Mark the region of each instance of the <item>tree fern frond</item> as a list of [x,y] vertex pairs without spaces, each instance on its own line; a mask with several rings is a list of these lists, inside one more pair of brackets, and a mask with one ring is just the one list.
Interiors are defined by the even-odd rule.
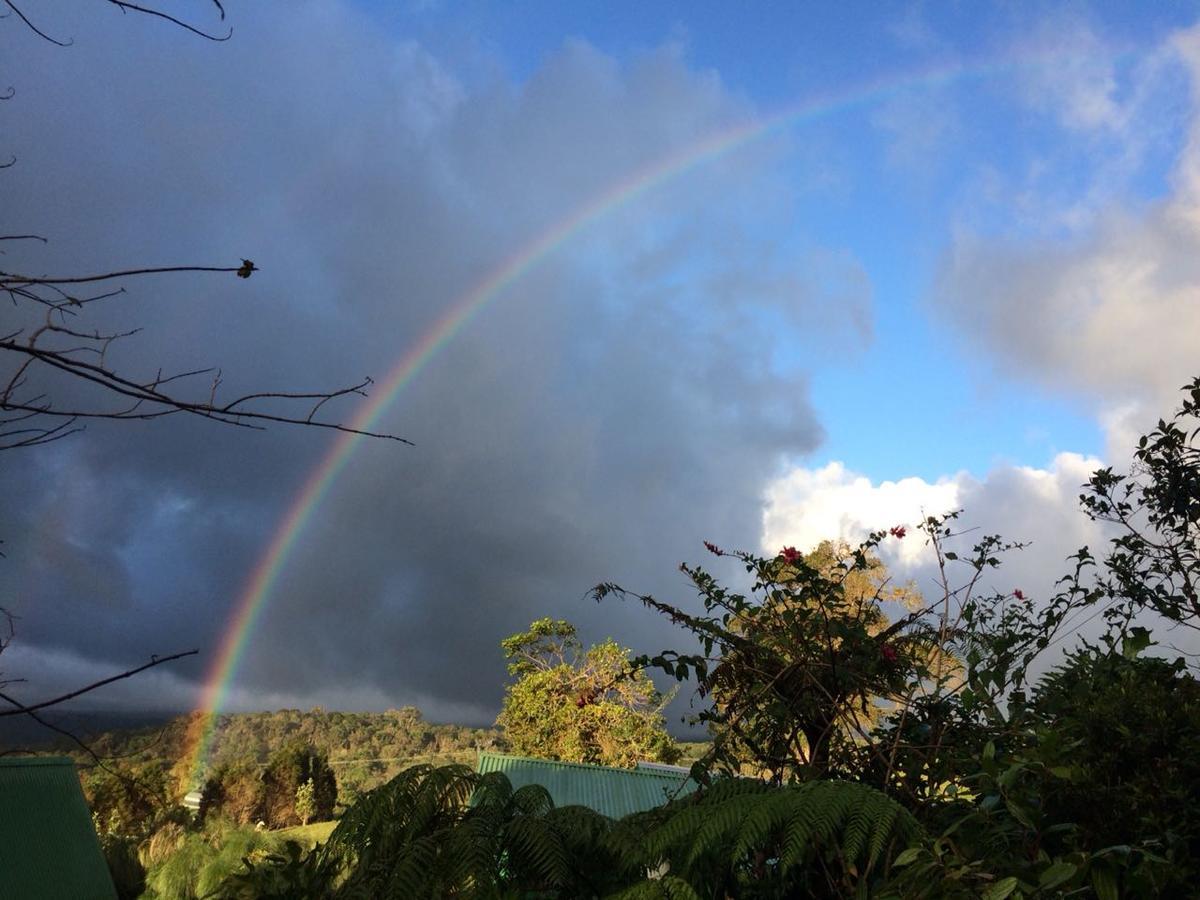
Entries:
[[842,827],[842,851],[844,858],[854,864],[861,858],[868,845],[873,829],[873,824],[888,808],[886,804],[874,802],[876,798],[869,796],[858,798],[859,802],[850,802],[847,814]]
[[908,830],[909,821],[899,822],[900,814],[905,811],[896,804],[889,804],[874,822],[868,848],[868,856],[866,864],[866,871],[870,871],[875,867],[887,845],[898,837],[904,843],[916,832]]
[[571,861],[559,834],[542,819],[534,816],[525,816],[513,820],[508,827],[505,841],[515,874],[526,876],[520,880],[550,887],[557,887],[569,882],[572,872]]
[[509,802],[514,811],[520,814],[536,816],[545,814],[554,808],[555,804],[549,792],[545,787],[536,784],[524,785],[512,793],[511,798]]
[[683,858],[685,868],[690,868],[702,857],[711,855],[715,852],[727,856],[743,822],[758,809],[768,809],[773,798],[759,794],[737,794],[721,802],[705,804],[695,810],[691,820],[698,825],[691,832],[687,839],[690,848]]
[[781,792],[756,801],[744,816],[737,838],[733,845],[731,858],[736,859],[743,858],[750,852],[776,843],[776,839],[787,823],[792,813],[791,802],[789,796]]

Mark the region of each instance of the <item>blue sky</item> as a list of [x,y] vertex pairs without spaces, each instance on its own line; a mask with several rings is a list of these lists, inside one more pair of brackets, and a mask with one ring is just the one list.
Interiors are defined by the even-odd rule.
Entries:
[[[527,79],[568,41],[582,40],[618,60],[631,60],[674,44],[690,66],[710,72],[763,116],[810,98],[844,94],[882,80],[900,87],[787,129],[794,200],[789,233],[774,235],[778,242],[816,243],[854,257],[870,279],[874,305],[872,336],[867,347],[798,348],[792,363],[807,370],[826,439],[808,463],[842,460],[875,480],[917,476],[929,479],[964,468],[980,474],[999,462],[1042,465],[1062,450],[1102,456],[1104,440],[1091,397],[1005,372],[930,310],[939,265],[955,227],[965,218],[999,234],[1037,232],[998,203],[972,208],[969,195],[986,171],[1017,182],[1032,166],[1046,166],[1067,203],[1092,189],[1089,163],[1102,141],[1063,127],[1052,112],[1030,102],[1028,81],[1051,77],[1062,58],[1085,59],[1095,49],[1097,65],[1112,64],[1115,98],[1129,93],[1129,70],[1192,17],[1185,5],[1076,4],[1051,10],[1039,4],[784,4],[750,10],[725,3],[640,4],[546,3],[503,4],[363,4],[393,34],[478,62],[481,54],[518,81]],[[1127,176],[1129,199],[1145,202],[1164,192],[1164,175],[1184,135],[1177,121]],[[1156,102],[1178,115],[1185,84],[1166,84]],[[1066,46],[1057,54],[1054,35],[1086,32],[1096,45]],[[928,85],[919,75],[931,69],[962,70]]]
[[[674,598],[679,560],[695,560],[703,541],[774,552],[963,506],[965,522],[1035,545],[1006,584],[1043,597],[1071,551],[1104,538],[1075,511],[1079,486],[1101,462],[1123,465],[1134,437],[1175,404],[1177,387],[1195,373],[1200,320],[1200,30],[1186,4],[829,4],[401,3],[361,0],[271,0],[228,11],[234,39],[214,45],[149,19],[74,0],[46,7],[41,25],[76,42],[56,48],[2,19],[0,45],[17,94],[0,109],[0,160],[14,154],[0,228],[52,238],[9,249],[13,270],[60,271],[252,258],[262,269],[249,281],[156,281],[100,311],[104,327],[145,329],[112,351],[132,373],[220,367],[227,391],[353,384],[366,373],[382,379],[485,276],[613,187],[730,129],[790,109],[821,108],[649,189],[578,230],[480,310],[398,395],[377,423],[415,446],[361,444],[295,541],[233,684],[235,707],[377,708],[415,702],[436,718],[488,720],[505,679],[498,640],[546,614],[572,618],[586,639],[613,636],[639,650],[659,651],[677,636],[639,610],[580,601],[602,579]],[[306,429],[255,433],[174,419],[130,429],[96,423],[83,434],[0,465],[5,554],[0,591],[21,618],[21,639],[4,656],[34,692],[78,683],[186,644],[202,657],[110,696],[133,705],[186,706],[287,509],[333,445]],[[928,562],[910,540],[889,561],[927,588]],[[352,401],[329,412],[350,419]]]

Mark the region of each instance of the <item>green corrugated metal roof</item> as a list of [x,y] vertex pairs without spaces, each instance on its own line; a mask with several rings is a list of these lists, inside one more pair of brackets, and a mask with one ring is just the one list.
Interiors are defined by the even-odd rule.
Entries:
[[5,900],[116,900],[116,894],[72,760],[64,757],[0,758],[0,899]]
[[483,752],[479,756],[478,769],[479,773],[504,772],[515,789],[530,784],[540,784],[548,790],[556,806],[583,805],[615,819],[660,806],[677,793],[681,796],[694,790],[696,786],[685,773],[646,769],[629,769],[563,762]]

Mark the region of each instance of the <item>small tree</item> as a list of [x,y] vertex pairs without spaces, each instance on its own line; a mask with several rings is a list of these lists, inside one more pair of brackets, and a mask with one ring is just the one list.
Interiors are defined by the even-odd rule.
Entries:
[[629,651],[609,639],[584,651],[573,625],[566,621],[543,618],[532,623],[528,631],[509,636],[501,644],[516,682],[508,686],[498,724],[504,728],[512,749],[519,754],[568,761],[632,767],[639,760],[675,761],[680,753],[665,729],[662,711],[669,698],[663,696],[643,672],[631,668]]
[[316,813],[314,780],[310,777],[297,787],[295,798],[295,812],[304,827]]

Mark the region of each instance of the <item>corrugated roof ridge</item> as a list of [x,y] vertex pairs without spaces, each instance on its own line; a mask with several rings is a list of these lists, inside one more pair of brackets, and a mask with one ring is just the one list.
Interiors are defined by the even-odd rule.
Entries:
[[548,759],[501,753],[493,751],[479,751],[479,758],[481,762],[484,757],[489,757],[513,760],[553,766],[564,766],[589,770],[612,771],[631,774],[643,777],[658,779],[669,778],[686,780],[688,775],[684,773],[665,772],[635,767],[631,768]]

